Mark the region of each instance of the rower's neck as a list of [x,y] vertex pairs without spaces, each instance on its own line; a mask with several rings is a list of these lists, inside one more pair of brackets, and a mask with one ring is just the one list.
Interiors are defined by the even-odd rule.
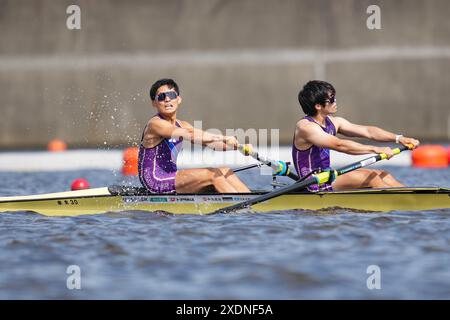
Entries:
[[176,113],[175,113],[171,115],[165,115],[159,114],[160,117],[174,125],[176,124]]
[[326,124],[326,121],[327,115],[326,115],[319,113],[317,115],[310,117],[315,120],[314,121],[323,126],[327,125]]

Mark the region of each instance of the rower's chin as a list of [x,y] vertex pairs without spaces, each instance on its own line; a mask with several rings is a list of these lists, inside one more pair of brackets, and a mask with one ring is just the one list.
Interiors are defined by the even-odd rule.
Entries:
[[172,115],[172,114],[176,113],[177,108],[171,107],[167,108],[165,108],[162,110],[161,111],[162,114]]

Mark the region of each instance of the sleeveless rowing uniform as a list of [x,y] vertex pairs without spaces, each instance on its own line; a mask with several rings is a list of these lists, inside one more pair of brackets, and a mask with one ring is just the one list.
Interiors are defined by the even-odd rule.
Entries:
[[[305,150],[299,150],[295,145],[295,136],[292,151],[292,156],[296,170],[300,177],[303,177],[307,175],[311,172],[320,169],[325,169],[330,167],[330,150],[326,148],[322,148],[314,145]],[[318,125],[327,133],[336,136],[336,129],[329,117],[326,117],[325,122],[326,126],[324,127],[319,124],[311,116],[306,116],[303,118]],[[316,184],[308,187],[308,190],[314,192],[319,191],[331,191],[332,189],[331,184],[326,183],[319,186]]]
[[[138,168],[139,178],[143,186],[152,193],[176,193],[175,182],[175,178],[177,170],[176,162],[179,153],[182,149],[182,137],[178,139],[169,139],[165,138],[156,146],[149,148],[145,148],[142,143],[144,138],[145,128],[144,129],[139,147]],[[181,127],[177,120],[176,126]],[[161,119],[164,119],[158,114]]]

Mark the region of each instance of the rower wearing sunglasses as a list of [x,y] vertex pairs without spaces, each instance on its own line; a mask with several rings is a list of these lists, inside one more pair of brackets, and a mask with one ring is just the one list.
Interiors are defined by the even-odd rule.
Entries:
[[183,139],[221,151],[236,150],[238,143],[235,137],[214,135],[195,128],[187,122],[177,119],[177,111],[182,101],[178,85],[171,79],[162,79],[155,82],[150,89],[150,97],[157,114],[150,119],[144,129],[139,150],[138,169],[140,182],[152,193],[196,193],[213,187],[218,192],[225,193],[250,192],[246,185],[242,182],[230,168],[202,168],[178,170],[176,162],[178,154],[181,150]]
[[[307,83],[298,94],[298,100],[306,116],[298,121],[295,130],[292,152],[293,162],[300,177],[304,177],[315,171],[326,170],[330,168],[330,149],[349,154],[358,155],[373,153],[385,153],[390,159],[393,155],[393,150],[388,147],[377,147],[335,137],[337,133],[352,137],[359,137],[381,142],[394,142],[406,145],[412,144],[416,148],[419,144],[418,140],[389,132],[374,126],[367,126],[354,124],[341,117],[332,116],[337,112],[336,91],[330,83],[314,80]],[[359,169],[337,177],[334,182],[321,185],[320,190],[324,191],[372,187],[399,187],[404,186],[385,170]],[[309,191],[318,191],[319,185],[313,185],[309,187]]]

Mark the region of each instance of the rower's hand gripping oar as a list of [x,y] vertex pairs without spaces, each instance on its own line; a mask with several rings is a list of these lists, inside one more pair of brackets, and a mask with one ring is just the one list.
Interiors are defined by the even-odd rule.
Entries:
[[[276,197],[287,193],[306,188],[311,185],[316,184],[322,184],[328,182],[332,174],[336,177],[349,172],[365,167],[374,163],[388,158],[385,153],[381,153],[360,161],[359,161],[337,170],[330,170],[311,175],[308,179],[296,182],[291,185],[287,186],[243,202],[238,203],[215,211],[214,213],[228,213],[232,211],[237,210],[251,206]],[[409,147],[405,146],[393,149],[393,154],[396,155],[406,150],[410,150],[414,147],[411,144]]]
[[270,167],[274,170],[274,174],[280,176],[287,176],[296,181],[300,179],[296,174],[291,172],[289,167],[287,163],[283,161],[278,161],[272,160],[262,156],[256,151],[250,145],[246,144],[245,145],[239,144],[237,149],[246,156],[250,156],[260,162]]

